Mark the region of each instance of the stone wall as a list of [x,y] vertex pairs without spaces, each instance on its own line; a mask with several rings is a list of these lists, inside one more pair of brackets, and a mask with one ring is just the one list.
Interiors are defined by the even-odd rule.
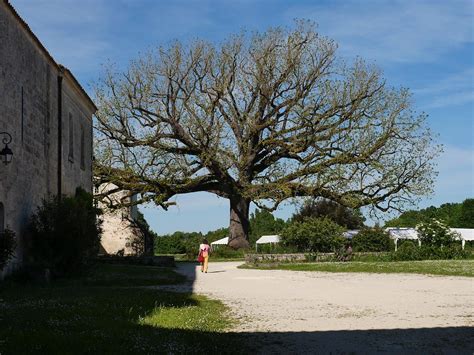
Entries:
[[[17,234],[18,247],[17,256],[11,267],[22,263],[27,242],[26,228],[31,215],[44,198],[57,194],[59,189],[58,178],[59,123],[61,118],[62,128],[61,189],[63,194],[72,194],[79,185],[92,193],[92,117],[95,107],[69,71],[56,63],[27,26],[16,13],[9,3],[2,0],[0,4],[0,131],[7,131],[12,135],[13,141],[9,146],[14,154],[12,163],[7,166],[0,164],[0,202],[4,207],[4,226]],[[82,142],[84,155],[84,164],[80,165],[80,160],[69,161],[67,148],[69,144],[68,119],[69,113],[72,113],[74,148],[80,155]],[[60,96],[63,111],[58,112]],[[58,77],[62,78],[60,88],[58,84]],[[0,150],[4,147],[0,136]],[[81,128],[84,132],[81,140]]]
[[[144,253],[144,249],[145,237],[140,229],[136,226],[135,222],[138,211],[136,206],[117,208],[112,208],[108,205],[117,206],[121,202],[129,203],[131,198],[132,200],[136,197],[129,197],[126,192],[122,191],[108,196],[107,203],[103,202],[98,205],[103,211],[101,218],[102,222],[101,249],[101,254],[112,255],[140,255]],[[101,184],[96,192],[102,194],[117,187],[112,184]]]

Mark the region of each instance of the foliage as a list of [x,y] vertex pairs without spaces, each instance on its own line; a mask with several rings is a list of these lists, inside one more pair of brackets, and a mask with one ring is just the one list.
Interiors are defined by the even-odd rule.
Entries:
[[48,268],[54,275],[67,274],[80,272],[90,258],[97,254],[100,243],[100,235],[101,231],[98,219],[99,210],[94,207],[92,196],[81,189],[77,189],[75,197],[51,198],[43,202],[31,219],[30,226],[31,242],[29,254],[35,267]]
[[244,254],[246,250],[242,249],[236,250],[227,246],[220,246],[212,250],[212,260],[219,259],[242,259],[244,258]]
[[285,222],[281,219],[273,217],[273,214],[265,210],[256,209],[254,213],[251,214],[250,219],[250,245],[253,246],[258,239],[263,235],[271,235],[278,234],[282,231],[285,226]]
[[340,248],[344,245],[345,239],[342,235],[343,231],[343,228],[328,218],[308,218],[301,222],[294,222],[285,227],[281,234],[281,243],[285,246],[295,247],[299,252],[329,252],[334,251]]
[[152,231],[142,212],[138,210],[136,219],[133,220],[134,225],[138,228],[139,232],[137,238],[133,241],[132,246],[136,255],[153,255],[154,249],[154,241],[157,235],[154,231]]
[[338,273],[354,272],[359,273],[411,273],[420,274],[443,275],[461,276],[474,277],[474,260],[428,260],[426,261],[414,261],[388,262],[384,261],[372,262],[338,262],[316,263],[305,263],[297,264],[286,263],[263,266],[248,265],[242,266],[246,268],[271,269],[277,269],[299,271],[331,272]]
[[2,232],[0,232],[0,272],[14,255],[15,250],[16,246],[15,233],[10,230],[6,229]]
[[155,254],[186,254],[197,255],[198,249],[201,242],[204,237],[202,233],[198,232],[185,232],[177,231],[172,234],[160,236],[155,237]]
[[420,260],[420,255],[418,247],[413,241],[409,240],[407,240],[398,247],[396,252],[392,253],[391,258],[392,260],[397,261]]
[[421,223],[416,226],[419,238],[424,246],[425,245],[442,248],[443,246],[447,246],[453,243],[454,241],[459,239],[459,235],[455,232],[451,231],[449,227],[445,224],[438,220],[433,219],[425,223]]
[[454,227],[465,228],[474,228],[474,198],[470,198],[463,201],[459,215],[458,220],[454,226],[453,224]]
[[397,251],[390,254],[390,260],[395,261],[427,260],[439,260],[462,259],[468,259],[472,257],[472,254],[468,251],[462,250],[460,245],[453,244],[442,248],[434,246],[422,245],[420,248],[411,241],[402,244]]
[[386,222],[385,227],[414,227],[423,222],[427,222],[432,219],[444,220],[448,226],[454,228],[474,228],[474,198],[469,198],[460,203],[449,203],[443,204],[438,207],[432,206],[418,211],[412,210],[404,212],[398,217]]
[[296,213],[292,216],[292,220],[300,222],[309,217],[313,218],[328,217],[336,223],[348,229],[361,229],[364,225],[365,218],[362,214],[359,209],[352,209],[332,201],[324,199],[310,199],[305,201]]
[[373,252],[377,252],[388,251],[392,249],[394,244],[390,238],[388,233],[381,228],[376,227],[374,228],[366,228],[359,231],[359,233],[352,238],[352,245],[355,251]]
[[426,115],[414,113],[409,90],[389,85],[378,68],[359,59],[351,63],[337,59],[335,42],[315,32],[315,25],[307,21],[298,21],[292,29],[272,28],[262,33],[232,36],[219,46],[201,39],[187,45],[177,42],[144,55],[136,60],[123,72],[113,67],[108,69],[96,90],[97,124],[95,175],[100,182],[111,182],[120,189],[139,194],[138,203],[151,201],[166,209],[173,204],[169,199],[178,194],[205,191],[230,200],[231,212],[229,234],[231,247],[248,247],[249,206],[251,202],[273,209],[290,197],[325,197],[350,208],[368,207],[372,210],[389,210],[417,200],[431,191],[435,173],[432,161],[441,151],[432,141],[432,135],[426,124]]

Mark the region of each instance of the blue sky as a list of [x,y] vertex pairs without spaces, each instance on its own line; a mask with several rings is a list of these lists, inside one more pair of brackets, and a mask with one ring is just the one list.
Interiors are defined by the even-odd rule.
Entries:
[[[319,32],[336,40],[339,45],[339,54],[349,59],[359,56],[376,63],[384,72],[390,85],[407,87],[412,90],[416,109],[429,113],[428,123],[439,136],[439,142],[444,145],[444,153],[438,160],[438,176],[434,195],[424,200],[419,207],[451,202],[459,202],[468,197],[474,197],[474,14],[473,1],[421,1],[415,0],[393,1],[344,1],[220,0],[179,0],[175,1],[139,0],[10,0],[57,61],[68,67],[88,91],[102,73],[102,64],[111,61],[123,67],[140,52],[176,39],[187,41],[197,37],[216,42],[244,29],[249,31],[264,30],[270,26],[291,26],[295,18],[309,19],[319,24]],[[150,207],[142,209],[153,229],[161,234],[178,230],[203,232],[228,225],[228,202],[205,192],[177,197],[178,206],[166,212]],[[274,214],[285,219],[291,215],[293,206],[286,203]]]

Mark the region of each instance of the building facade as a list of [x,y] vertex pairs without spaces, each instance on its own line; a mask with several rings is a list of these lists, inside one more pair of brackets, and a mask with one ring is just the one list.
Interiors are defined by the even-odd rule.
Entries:
[[[125,191],[120,191],[109,195],[103,202],[100,202],[98,207],[102,210],[102,214],[100,218],[102,223],[101,247],[100,254],[107,255],[142,255],[144,252],[144,241],[145,237],[137,224],[138,212],[137,206],[132,203],[137,198],[134,196],[130,197]],[[104,183],[97,187],[95,192],[99,194],[104,194],[115,189],[116,185]],[[117,207],[121,204],[131,205],[124,207]]]
[[[70,71],[56,62],[7,0],[0,0],[0,132],[6,132],[13,138],[9,146],[13,153],[13,158],[10,164],[0,166],[0,230],[5,228],[15,231],[17,238],[17,255],[9,269],[19,265],[23,262],[26,231],[29,219],[44,198],[57,195],[72,195],[78,186],[92,193],[92,117],[96,110],[95,105]],[[4,146],[2,139],[7,135],[3,134],[0,138],[0,151]]]

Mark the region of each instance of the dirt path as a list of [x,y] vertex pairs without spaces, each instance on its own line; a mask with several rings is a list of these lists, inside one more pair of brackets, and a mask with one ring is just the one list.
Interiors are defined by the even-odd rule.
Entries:
[[[274,270],[257,270],[237,269],[238,262],[210,263],[209,274],[201,274],[193,264],[181,264],[178,270],[194,280],[192,286],[195,293],[204,294],[223,301],[241,321],[235,332],[257,333],[276,334],[264,350],[270,352],[286,344],[288,352],[311,353],[313,349],[341,352],[357,349],[376,352],[387,350],[391,352],[400,352],[425,350],[437,352],[474,353],[474,279],[463,277],[446,277],[409,274],[373,274],[301,272]],[[322,334],[326,343],[333,337],[334,342],[346,342],[338,345],[321,344]],[[337,334],[346,334],[342,339]],[[277,347],[271,351],[272,344]]]

